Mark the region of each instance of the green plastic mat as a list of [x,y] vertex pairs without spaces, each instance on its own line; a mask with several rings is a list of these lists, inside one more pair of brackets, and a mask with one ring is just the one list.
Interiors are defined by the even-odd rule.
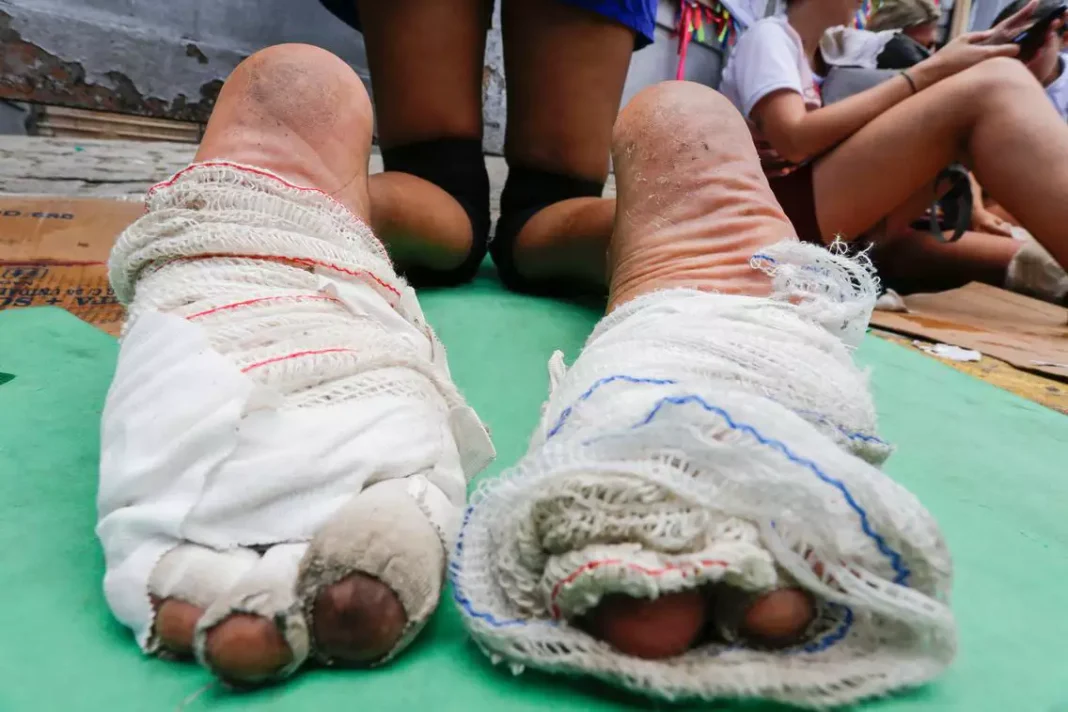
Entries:
[[[466,638],[450,599],[444,604],[416,644],[394,664],[376,671],[309,671],[281,687],[241,694],[226,691],[196,666],[144,658],[127,631],[111,620],[101,593],[102,558],[94,535],[99,416],[117,353],[116,341],[57,309],[0,311],[0,410],[0,711],[196,712],[200,710],[254,710],[296,712],[420,710],[446,712],[551,710],[555,712],[648,709],[654,704],[598,685],[528,672],[515,678],[506,667],[493,668]],[[900,446],[887,471],[918,495],[942,523],[957,563],[955,606],[961,630],[961,653],[952,671],[932,686],[869,704],[864,709],[1068,712],[1068,612],[1063,591],[1068,565],[1068,418],[872,337],[860,349],[860,360],[874,367],[873,384],[884,434]],[[588,308],[506,294],[491,280],[482,276],[472,287],[424,295],[424,309],[448,347],[453,376],[491,428],[500,456],[490,475],[522,454],[547,390],[546,361],[556,347],[573,359],[598,315]],[[750,704],[716,709],[775,710],[771,705]]]

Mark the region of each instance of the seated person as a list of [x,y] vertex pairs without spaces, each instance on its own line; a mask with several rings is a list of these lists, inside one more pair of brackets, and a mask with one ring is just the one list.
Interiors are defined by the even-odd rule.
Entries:
[[877,67],[889,69],[904,69],[928,57],[935,49],[938,42],[941,11],[931,0],[884,0],[871,15],[865,29],[872,32],[900,30],[899,34],[887,43],[877,58]]
[[606,245],[611,231],[615,202],[600,199],[608,173],[612,122],[618,111],[632,53],[652,43],[657,0],[507,0],[501,4],[503,55],[507,84],[507,115],[504,154],[510,170],[500,201],[500,217],[491,243],[489,181],[482,153],[484,56],[494,0],[394,0],[321,0],[331,11],[364,34],[377,116],[377,129],[385,171],[370,178],[371,225],[389,246],[400,267],[415,284],[457,284],[473,277],[488,249],[506,286],[529,291],[570,291],[587,284],[603,294]]
[[[824,245],[837,237],[874,243],[880,273],[887,277],[893,270],[883,258],[894,240],[911,239],[907,277],[926,288],[948,288],[975,279],[1060,301],[1068,291],[1068,279],[1060,266],[1068,262],[1068,242],[1048,207],[1068,177],[1068,166],[1061,166],[1054,147],[1068,141],[1068,129],[1022,64],[1012,59],[1019,49],[1004,42],[1028,24],[1033,4],[989,32],[964,35],[891,80],[824,107],[816,79],[824,67],[817,47],[827,29],[850,21],[853,6],[825,0],[791,0],[784,15],[760,20],[741,37],[725,70],[721,89],[748,120],[772,188],[803,239]],[[949,245],[910,234],[909,226],[935,198],[935,179],[946,166],[964,162],[989,192],[1016,215],[1044,248],[977,232]],[[1024,269],[1021,264],[1037,260],[1050,267],[1046,270]],[[1036,283],[1021,276],[1043,274]]]
[[[1044,43],[1034,56],[1025,63],[1028,68],[1046,90],[1047,95],[1063,120],[1068,121],[1068,73],[1066,69],[1066,53],[1063,48],[1064,19],[1058,19],[1053,23]],[[1028,5],[1028,0],[1015,0],[1000,12],[995,21],[995,26],[1017,13]],[[1041,0],[1034,12],[1039,15],[1051,9],[1064,4],[1061,0]]]
[[[1028,68],[1045,88],[1046,93],[1063,120],[1068,121],[1068,71],[1065,71],[1068,54],[1063,49],[1064,19],[1054,22],[1044,44],[1033,57],[1026,63]],[[1018,221],[1003,208],[980,191],[977,198],[986,211],[1011,224],[1020,225]],[[995,21],[995,25],[1018,11],[1027,4],[1026,0],[1016,0],[1001,11]],[[1060,0],[1042,0],[1035,12],[1040,14],[1044,11],[1061,4]]]

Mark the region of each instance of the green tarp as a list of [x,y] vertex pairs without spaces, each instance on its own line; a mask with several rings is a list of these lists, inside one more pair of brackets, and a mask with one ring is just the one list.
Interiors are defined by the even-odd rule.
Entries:
[[[102,556],[94,536],[99,417],[118,349],[115,340],[57,309],[0,311],[0,375],[0,406],[0,711],[126,712],[238,710],[301,712],[418,710],[451,712],[551,710],[555,712],[648,709],[654,705],[601,686],[528,672],[515,678],[506,667],[494,668],[466,637],[449,599],[412,649],[392,665],[376,671],[309,671],[280,687],[244,694],[229,693],[194,665],[143,658],[128,632],[111,619],[101,594]],[[948,538],[957,569],[954,604],[960,627],[959,661],[943,679],[926,688],[868,704],[866,709],[963,711],[1068,712],[1068,464],[1068,419],[894,345],[870,337],[859,351],[860,361],[874,367],[873,384],[884,434],[900,447],[886,469],[934,511]],[[598,315],[588,308],[507,294],[490,279],[482,276],[472,287],[423,295],[426,313],[447,346],[454,378],[491,429],[500,456],[487,477],[519,458],[547,391],[546,360],[557,347],[572,361]],[[750,704],[716,709],[772,710],[769,705]]]

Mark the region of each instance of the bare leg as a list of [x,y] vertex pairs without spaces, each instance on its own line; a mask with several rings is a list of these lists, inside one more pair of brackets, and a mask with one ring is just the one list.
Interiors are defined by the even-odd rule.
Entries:
[[883,284],[902,293],[945,290],[962,286],[972,281],[979,281],[999,287],[1004,287],[1009,264],[1023,244],[1005,237],[968,231],[955,243],[942,243],[923,231],[908,229],[884,236],[876,241],[871,256]]
[[1068,191],[1068,131],[1035,79],[1020,62],[1007,59],[993,59],[947,79],[896,106],[866,126],[818,161],[814,169],[814,189],[818,220],[826,240],[838,234],[856,238],[932,180],[945,165],[963,159],[972,166],[979,182],[1063,264],[1068,263],[1068,242],[1062,232],[1068,218],[1068,205],[1061,199]]
[[[508,85],[508,124],[505,151],[511,168],[525,167],[601,184],[607,178],[612,131],[634,45],[634,31],[591,12],[560,3],[537,0],[504,0],[502,15]],[[539,210],[523,226],[516,237],[514,259],[518,272],[528,280],[557,279],[578,280],[600,286],[605,282],[605,252],[612,225],[614,202],[596,197],[579,197],[560,201]]]
[[[623,109],[614,129],[613,150],[618,190],[617,217],[610,250],[611,285],[609,310],[645,293],[678,287],[754,296],[769,295],[769,279],[749,266],[750,258],[763,247],[796,235],[767,184],[743,119],[724,97],[708,88],[686,82],[669,82],[644,90]],[[708,617],[693,609],[705,604],[691,593],[665,595],[654,601],[607,601],[589,615],[589,630],[627,653],[642,657],[666,657],[679,654],[695,641]],[[788,641],[800,633],[812,618],[812,605],[805,594],[791,588],[766,594],[741,612],[737,625],[747,637],[771,644]],[[687,125],[689,139],[679,139],[671,127]]]
[[975,280],[1000,287],[1005,285],[1009,264],[1022,244],[1006,237],[968,231],[956,242],[943,243],[927,232],[911,227],[935,199],[934,185],[929,184],[911,196],[880,223],[861,237],[873,246],[870,255],[884,286],[906,293],[922,291],[937,291],[959,287]]
[[[260,51],[239,65],[224,86],[195,160],[200,161],[232,161],[267,169],[299,185],[319,188],[337,198],[361,219],[367,221],[369,209],[367,170],[373,120],[370,102],[360,80],[343,61],[320,49],[304,45],[283,45]],[[351,659],[374,657],[393,647],[406,623],[404,611],[392,590],[374,578],[357,573],[323,590],[315,610],[314,627],[328,629],[328,635],[316,635],[332,657]],[[233,614],[216,625],[207,633],[206,654],[213,669],[225,678],[237,681],[261,679],[290,663],[292,655],[273,621],[247,614]],[[205,610],[186,601],[172,598],[156,602],[155,630],[163,647],[178,654],[190,653],[195,626]],[[354,621],[373,619],[376,626],[352,629]]]
[[[436,139],[482,139],[481,82],[489,5],[486,0],[401,0],[393,2],[358,1],[372,77],[380,140],[383,150]],[[460,203],[442,188],[419,176],[389,170],[370,179],[372,227],[402,266],[444,271],[460,265],[472,248],[472,224]]]

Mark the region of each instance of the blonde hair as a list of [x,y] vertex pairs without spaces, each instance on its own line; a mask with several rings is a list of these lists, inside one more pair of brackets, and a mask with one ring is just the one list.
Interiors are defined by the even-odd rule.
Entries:
[[941,12],[932,0],[883,0],[871,16],[866,28],[871,31],[878,31],[904,29],[936,21],[941,18]]

